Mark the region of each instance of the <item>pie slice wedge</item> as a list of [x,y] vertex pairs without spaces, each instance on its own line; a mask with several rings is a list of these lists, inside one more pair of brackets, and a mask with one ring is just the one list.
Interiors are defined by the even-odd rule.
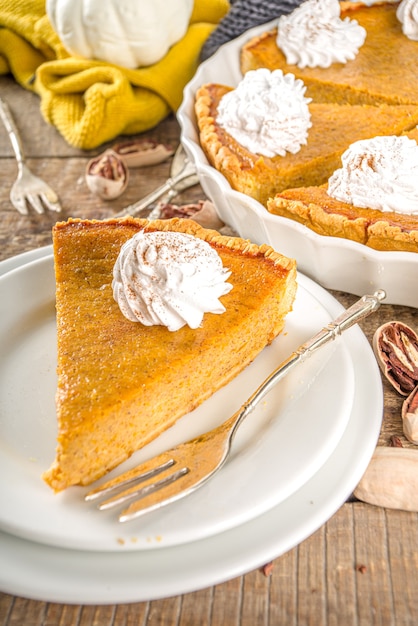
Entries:
[[332,102],[354,104],[418,104],[418,74],[416,70],[418,59],[418,42],[411,40],[403,34],[401,24],[397,18],[396,11],[399,3],[379,3],[369,6],[359,2],[341,2],[341,19],[349,18],[357,21],[367,31],[367,37],[355,58],[344,64],[335,62],[329,68],[300,68],[296,65],[289,65],[284,55],[276,43],[277,29],[271,30],[253,38],[246,43],[241,50],[240,62],[243,75],[248,71],[264,67],[271,70],[280,69],[285,73],[292,73],[298,78],[302,79],[307,88],[306,95],[318,102]]
[[373,209],[358,207],[338,200],[328,195],[327,190],[327,184],[322,186],[289,189],[279,193],[268,202],[268,210],[273,214],[288,218],[303,224],[318,234],[322,235],[346,238],[361,243],[377,250],[386,251],[399,251],[418,252],[418,215],[410,215],[392,212],[384,212]]
[[195,108],[200,137],[200,142],[210,163],[225,176],[232,188],[250,196],[266,206],[268,199],[284,189],[324,184],[335,170],[340,166],[340,157],[350,144],[358,140],[371,138],[378,135],[398,135],[415,127],[418,123],[418,107],[411,105],[341,105],[333,103],[309,103],[312,126],[309,130],[307,145],[301,147],[297,153],[269,158],[250,152],[232,138],[217,122],[217,111],[220,100],[232,87],[211,83],[201,86],[196,94]]
[[[277,193],[275,197],[270,199],[267,204],[268,211],[276,215],[294,220],[306,226],[320,235],[346,238],[368,246],[377,250],[384,251],[418,252],[418,215],[376,210],[357,206],[346,203],[329,196],[327,192],[328,184],[318,186],[287,189]],[[411,131],[403,133],[409,138],[418,142],[418,127]]]
[[[230,381],[260,353],[283,329],[286,315],[292,308],[297,288],[295,263],[266,245],[258,246],[239,238],[223,236],[214,231],[204,229],[191,220],[179,219],[151,221],[127,218],[121,220],[91,221],[71,219],[57,224],[53,230],[54,260],[55,264],[58,359],[58,384],[56,398],[58,425],[58,442],[55,461],[42,477],[55,492],[73,485],[86,485],[99,478],[156,437]],[[163,326],[147,326],[127,320],[114,300],[111,287],[113,267],[123,243],[142,229],[187,233],[205,240],[218,251],[225,267],[231,270],[229,281],[234,288],[220,299],[227,309],[222,315],[206,314],[200,327],[194,330],[186,326],[173,333]]]

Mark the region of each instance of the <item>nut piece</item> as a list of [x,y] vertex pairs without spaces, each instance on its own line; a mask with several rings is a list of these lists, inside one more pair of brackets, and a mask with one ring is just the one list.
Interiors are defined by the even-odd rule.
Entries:
[[379,506],[395,509],[418,512],[418,451],[411,448],[387,447],[377,447],[363,477],[354,491],[355,497],[364,502]]
[[174,217],[193,219],[195,221],[205,228],[218,230],[224,226],[224,223],[219,219],[214,206],[209,200],[201,200],[196,203],[191,204],[179,205],[168,203],[161,203],[157,208],[155,217],[159,219],[170,219]]
[[418,385],[405,400],[402,407],[402,411],[403,431],[408,440],[415,444],[418,444]]
[[373,348],[380,367],[386,377],[398,392],[405,396],[411,393],[418,383],[418,336],[413,330],[401,322],[393,321],[383,325],[376,330],[373,340]]
[[400,438],[396,435],[392,435],[390,438],[390,445],[393,447],[404,447],[402,442]]
[[86,182],[90,190],[105,200],[110,200],[119,197],[126,188],[129,176],[128,170],[122,159],[112,151],[108,150],[98,157],[93,158],[87,165],[86,172]]
[[113,150],[124,162],[129,167],[141,167],[158,164],[164,161],[168,158],[173,155],[174,151],[170,145],[158,143],[154,140],[150,139],[137,139],[119,143],[113,146]]

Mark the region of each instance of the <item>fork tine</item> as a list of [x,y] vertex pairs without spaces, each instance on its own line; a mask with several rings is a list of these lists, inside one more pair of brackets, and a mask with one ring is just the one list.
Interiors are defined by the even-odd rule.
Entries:
[[160,480],[155,481],[151,477],[147,483],[133,486],[104,501],[98,505],[98,510],[107,510],[124,503],[134,498],[138,500],[146,497],[170,485],[191,471],[186,467],[182,467],[174,472],[166,472]]
[[61,206],[58,197],[54,191],[51,189],[46,193],[41,194],[41,198],[44,204],[49,211],[57,212],[61,212]]
[[[123,509],[118,518],[120,522],[126,522],[161,508],[185,497],[195,490],[197,481],[192,471],[185,467],[169,475],[165,478],[152,485],[137,497],[133,496],[133,501],[127,508]],[[204,481],[199,479],[199,483]]]
[[[168,451],[130,470],[94,489],[85,495],[85,501],[93,501],[106,496],[110,496],[98,505],[98,510],[108,510],[135,498],[135,502],[130,506],[136,506],[135,511],[131,511],[130,507],[122,511],[119,517],[119,521],[123,522],[160,507],[186,494],[188,485],[177,485],[178,480],[190,472],[188,468],[180,465],[178,469],[171,471],[177,463],[172,453]],[[158,494],[155,500],[152,499],[152,494]],[[155,481],[155,476],[161,476],[160,480]],[[174,489],[170,489],[170,485],[174,485]]]
[[44,208],[39,196],[31,193],[28,193],[26,197],[26,202],[39,214],[43,214],[44,212]]
[[[171,449],[130,470],[94,489],[85,495],[85,500],[90,501],[113,492],[118,489],[119,493],[99,505],[99,510],[107,509],[134,498],[134,502],[119,515],[119,522],[128,521],[169,504],[184,497],[206,481],[222,466],[228,455],[232,427],[236,422],[241,410],[219,426]],[[211,444],[211,453],[207,463],[202,463],[202,459],[199,453],[200,447],[203,443]],[[154,480],[157,474],[161,476],[159,481]],[[176,464],[179,469],[171,470]]]
[[128,471],[115,478],[105,482],[104,484],[88,492],[85,496],[85,501],[92,501],[111,494],[135,483],[144,482],[149,479],[154,477],[173,466],[175,462],[168,454],[163,454]]
[[10,193],[10,199],[12,204],[18,212],[22,215],[28,215],[28,210],[25,198],[23,197],[19,194],[15,193],[14,189],[12,189]]

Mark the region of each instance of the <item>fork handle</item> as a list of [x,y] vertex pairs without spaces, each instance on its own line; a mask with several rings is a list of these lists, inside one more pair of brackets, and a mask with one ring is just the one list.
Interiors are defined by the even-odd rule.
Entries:
[[10,139],[15,155],[17,161],[19,165],[23,164],[25,161],[22,145],[19,133],[8,105],[4,100],[0,98],[0,115]]
[[232,427],[230,441],[241,423],[267,393],[284,377],[297,365],[306,359],[323,346],[337,338],[342,332],[354,325],[378,309],[382,300],[386,297],[386,293],[382,290],[378,290],[372,295],[365,295],[347,309],[338,317],[307,341],[303,344],[275,369],[242,406],[240,410],[235,415],[235,422]]

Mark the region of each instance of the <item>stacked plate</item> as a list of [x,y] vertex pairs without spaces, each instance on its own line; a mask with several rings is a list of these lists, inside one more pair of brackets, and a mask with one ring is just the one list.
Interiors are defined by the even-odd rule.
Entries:
[[[0,549],[2,556],[0,587],[2,591],[41,600],[57,602],[102,604],[142,601],[186,593],[224,581],[254,569],[294,547],[327,521],[349,496],[365,470],[376,445],[382,418],[382,392],[380,375],[371,348],[358,326],[350,329],[342,337],[293,371],[248,418],[235,437],[232,457],[214,479],[188,498],[131,523],[119,524],[113,512],[101,512],[83,501],[85,488],[72,488],[55,496],[40,477],[53,460],[57,430],[54,402],[56,382],[56,336],[54,302],[55,290],[52,251],[49,246],[0,263],[0,501]],[[214,426],[228,418],[273,369],[300,344],[342,312],[342,306],[321,287],[300,273],[296,305],[287,320],[285,332],[229,385],[124,464],[126,468]]]
[[230,226],[241,236],[257,243],[268,243],[285,255],[296,259],[299,270],[326,288],[340,290],[359,295],[380,288],[385,289],[387,296],[385,302],[390,303],[418,307],[418,291],[415,286],[418,267],[418,255],[411,252],[380,252],[349,240],[319,235],[302,225],[289,219],[270,214],[261,204],[249,197],[232,189],[227,180],[209,164],[200,146],[194,111],[195,92],[202,84],[214,82],[235,87],[242,78],[239,63],[240,50],[244,42],[274,26],[276,21],[256,28],[220,48],[214,56],[200,66],[195,76],[185,89],[183,102],[177,115],[182,129],[182,142],[189,156],[196,164],[202,187],[207,195],[214,203],[221,219]]

